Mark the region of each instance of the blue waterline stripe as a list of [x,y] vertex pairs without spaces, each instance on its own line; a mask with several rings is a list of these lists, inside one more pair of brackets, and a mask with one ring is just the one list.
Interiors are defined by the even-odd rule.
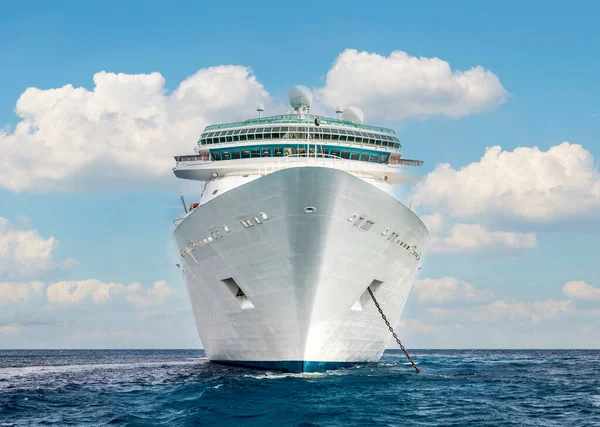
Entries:
[[332,362],[310,361],[242,361],[220,360],[213,360],[214,363],[247,367],[295,373],[308,372],[322,372],[329,370],[352,366],[364,363],[366,362]]

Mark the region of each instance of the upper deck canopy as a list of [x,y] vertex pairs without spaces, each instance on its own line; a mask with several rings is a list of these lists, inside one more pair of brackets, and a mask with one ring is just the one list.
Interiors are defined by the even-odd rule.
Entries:
[[357,124],[349,121],[314,115],[304,114],[300,115],[295,113],[268,117],[249,119],[244,121],[222,124],[210,125],[205,128],[205,132],[213,130],[219,130],[257,125],[280,124],[292,124],[294,123],[312,125],[317,117],[320,121],[321,125],[329,125],[338,126],[346,128],[348,127],[357,129],[396,135],[392,129],[361,124]]
[[[393,130],[371,126],[360,125],[347,121],[314,116],[293,114],[256,119],[222,125],[208,126],[201,136],[199,142],[201,146],[217,144],[237,143],[245,143],[260,140],[309,140],[321,143],[336,142],[353,145],[357,144],[387,149],[393,151],[399,150],[401,146]],[[315,125],[315,118],[320,120],[319,126]]]

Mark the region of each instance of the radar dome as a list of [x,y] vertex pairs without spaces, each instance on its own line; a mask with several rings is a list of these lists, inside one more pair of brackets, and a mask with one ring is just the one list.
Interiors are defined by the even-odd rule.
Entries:
[[289,101],[291,105],[294,109],[298,109],[302,106],[303,107],[311,106],[313,97],[311,91],[306,86],[299,85],[291,89],[289,93]]
[[364,120],[364,116],[363,112],[357,107],[351,106],[346,108],[343,112],[342,117],[343,120],[349,121],[356,124],[362,124]]

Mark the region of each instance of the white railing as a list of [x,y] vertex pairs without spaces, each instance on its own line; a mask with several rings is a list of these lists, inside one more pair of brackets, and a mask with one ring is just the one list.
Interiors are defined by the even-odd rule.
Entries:
[[371,165],[375,163],[360,162],[348,160],[336,156],[324,154],[319,154],[318,157],[309,157],[302,155],[292,155],[279,158],[273,158],[272,162],[259,166],[259,173],[263,175],[279,171],[283,169],[299,167],[321,167],[338,169],[354,175],[361,176],[365,170],[364,166]]

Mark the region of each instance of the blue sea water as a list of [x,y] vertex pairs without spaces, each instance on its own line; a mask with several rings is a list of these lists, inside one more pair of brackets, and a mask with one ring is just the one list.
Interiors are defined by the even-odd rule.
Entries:
[[103,350],[10,350],[0,352],[0,426],[66,425],[87,426],[116,425],[141,426],[239,426],[432,426],[600,426],[600,350],[549,351],[443,350],[416,350],[412,352],[424,373],[416,375],[400,351],[387,351],[379,363],[314,374],[290,374],[216,365],[208,361],[202,351],[176,350],[165,351]]

